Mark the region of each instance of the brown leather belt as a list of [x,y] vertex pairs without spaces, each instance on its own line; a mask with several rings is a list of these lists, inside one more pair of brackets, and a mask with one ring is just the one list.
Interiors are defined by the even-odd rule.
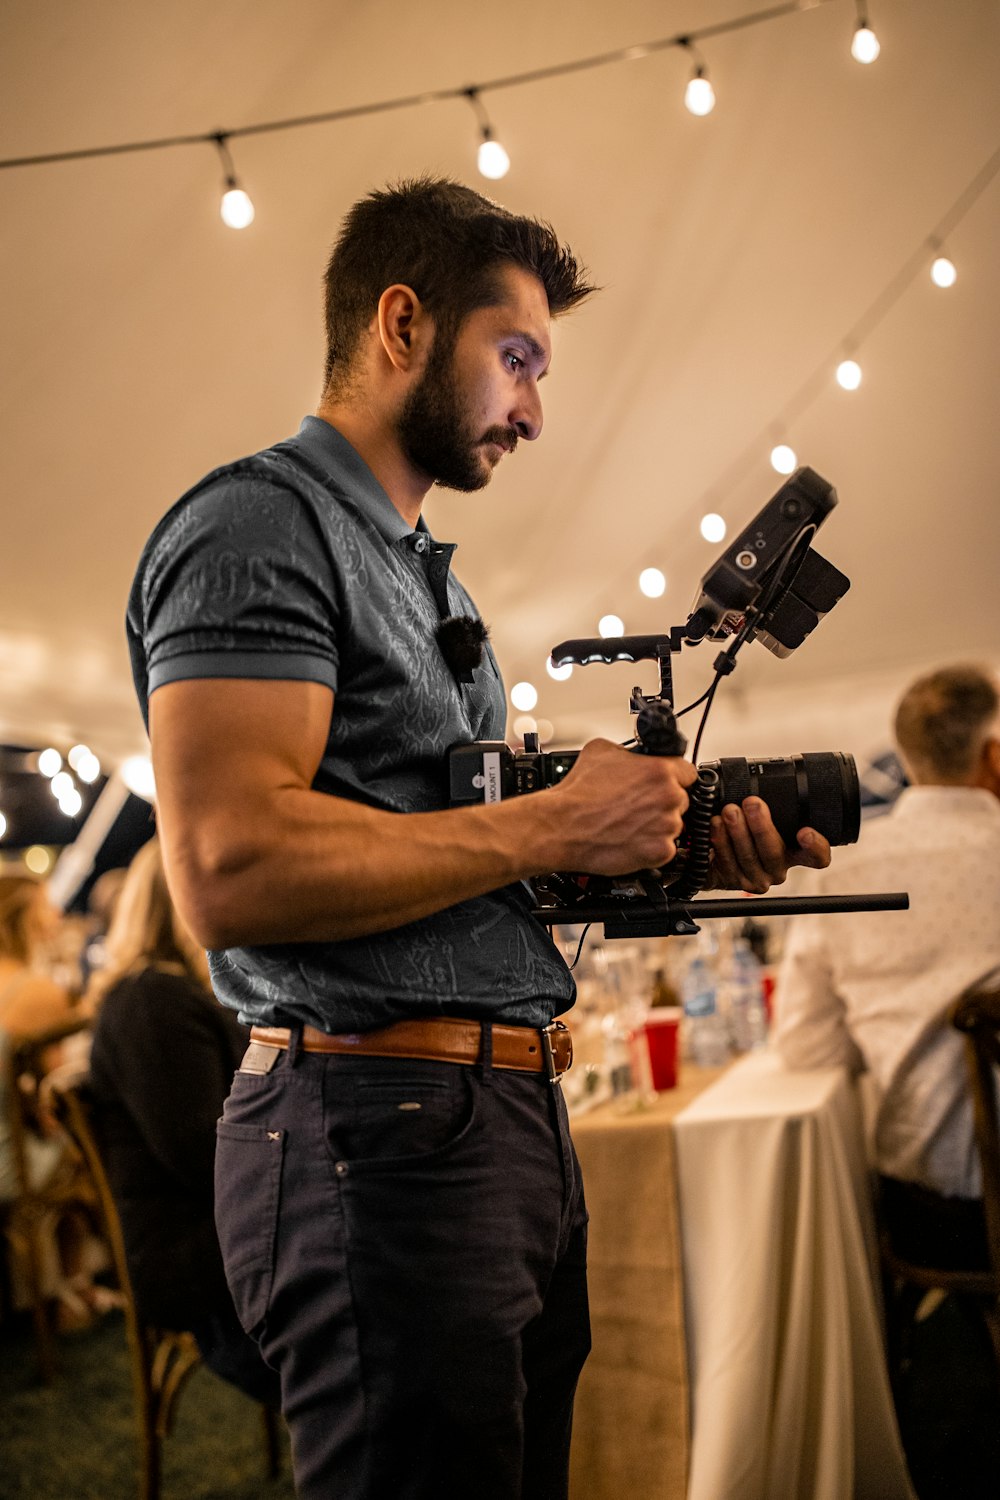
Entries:
[[[433,1017],[401,1021],[380,1029],[359,1033],[329,1034],[310,1026],[303,1026],[300,1047],[308,1052],[391,1057],[450,1062],[471,1065],[482,1061],[482,1028],[480,1022],[446,1017]],[[545,1073],[554,1083],[572,1064],[572,1038],[565,1024],[557,1021],[542,1029],[492,1024],[492,1066],[501,1069]],[[260,1045],[283,1049],[289,1046],[290,1032],[287,1028],[253,1026],[250,1040]]]

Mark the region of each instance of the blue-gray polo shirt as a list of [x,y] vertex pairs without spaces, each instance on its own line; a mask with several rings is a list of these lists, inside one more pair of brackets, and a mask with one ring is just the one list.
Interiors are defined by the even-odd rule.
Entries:
[[[477,614],[473,602],[449,570],[454,545],[437,542],[422,523],[410,530],[356,450],[330,424],[309,415],[295,437],[211,473],[176,503],[153,532],[140,561],[129,602],[127,628],[136,691],[145,717],[150,692],[173,680],[222,677],[321,681],[337,695],[327,745],[313,784],[315,790],[401,813],[438,810],[447,807],[447,751],[452,744],[503,737],[506,695],[490,648],[468,684],[458,682],[440,652],[435,633],[443,615]],[[247,1023],[307,1022],[330,1032],[370,1029],[416,1013],[446,1013],[540,1026],[573,1003],[574,983],[554,943],[533,917],[527,888],[516,883],[394,930],[348,941],[275,945],[211,952],[209,958],[216,995]]]

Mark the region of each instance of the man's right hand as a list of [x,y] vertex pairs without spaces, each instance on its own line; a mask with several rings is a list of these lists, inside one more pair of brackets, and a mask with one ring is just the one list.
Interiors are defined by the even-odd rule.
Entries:
[[566,843],[566,853],[552,867],[597,874],[620,875],[669,863],[674,857],[688,798],[685,788],[696,780],[696,767],[687,760],[634,753],[601,738],[587,743],[565,779],[547,795],[558,805],[558,834]]

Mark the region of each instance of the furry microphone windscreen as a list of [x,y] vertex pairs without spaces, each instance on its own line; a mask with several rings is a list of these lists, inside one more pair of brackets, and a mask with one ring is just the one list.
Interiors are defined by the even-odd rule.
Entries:
[[488,627],[480,620],[469,616],[456,616],[443,619],[437,629],[436,637],[445,660],[459,682],[473,682],[473,670],[482,663],[484,645],[489,637]]

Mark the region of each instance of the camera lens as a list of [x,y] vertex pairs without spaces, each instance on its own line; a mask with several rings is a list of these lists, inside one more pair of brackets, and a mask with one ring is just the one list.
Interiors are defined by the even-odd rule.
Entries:
[[778,832],[789,847],[795,847],[797,832],[804,827],[812,827],[825,836],[833,846],[856,842],[860,828],[860,793],[854,757],[842,752],[798,753],[790,757],[748,761],[740,758],[728,758],[706,763],[702,768],[715,770],[719,778],[719,791],[715,811],[727,803],[741,804],[747,796],[758,796],[767,804]]

